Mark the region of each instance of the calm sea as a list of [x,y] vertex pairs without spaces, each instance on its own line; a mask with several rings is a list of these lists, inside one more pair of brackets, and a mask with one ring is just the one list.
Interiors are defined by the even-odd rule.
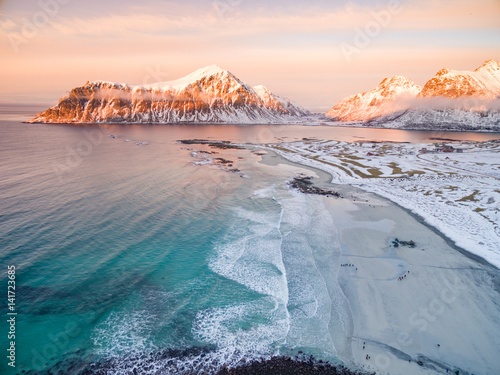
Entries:
[[[21,123],[40,108],[2,106],[0,116],[0,255],[3,295],[0,373],[79,373],[83,368],[106,369],[110,373],[170,371],[210,370],[248,358],[302,352],[335,361],[340,336],[346,335],[350,324],[347,304],[338,284],[324,281],[336,278],[330,272],[326,276],[324,269],[337,269],[339,250],[337,235],[319,197],[302,195],[289,189],[290,172],[258,163],[261,158],[251,150],[219,150],[200,145],[180,145],[177,140],[194,138],[259,143],[316,137],[321,139],[429,142],[431,138],[479,140],[498,138],[498,134],[412,132],[387,130],[296,126],[122,125],[78,126],[27,124]],[[15,370],[8,365],[9,345],[8,305],[15,315]],[[15,266],[15,300],[7,305],[7,266]],[[207,163],[207,157],[230,159],[236,172]]]

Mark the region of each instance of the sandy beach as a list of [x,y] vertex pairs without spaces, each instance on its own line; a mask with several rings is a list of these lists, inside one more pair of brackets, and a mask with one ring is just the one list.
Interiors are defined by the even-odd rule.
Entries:
[[[310,171],[315,185],[341,192],[345,199],[320,196],[314,197],[324,201],[339,234],[342,252],[337,280],[349,302],[352,320],[352,331],[345,341],[345,347],[339,350],[340,359],[347,364],[379,374],[434,374],[438,373],[481,374],[494,374],[500,367],[500,308],[499,304],[500,274],[499,269],[455,246],[435,229],[425,224],[422,219],[384,198],[346,185],[330,184],[331,176],[325,172],[301,165]],[[272,152],[263,156],[262,164],[274,165],[292,171],[292,163]],[[404,243],[411,241],[415,243],[414,247]]]

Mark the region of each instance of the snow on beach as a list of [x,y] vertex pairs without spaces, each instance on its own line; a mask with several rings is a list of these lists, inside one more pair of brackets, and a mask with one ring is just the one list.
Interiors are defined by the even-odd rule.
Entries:
[[322,169],[332,174],[334,183],[354,185],[387,198],[420,216],[430,225],[436,228],[462,248],[483,258],[495,266],[500,267],[500,141],[450,143],[416,144],[381,142],[354,142],[328,141],[313,139],[305,139],[297,142],[271,144],[267,145],[289,160]]

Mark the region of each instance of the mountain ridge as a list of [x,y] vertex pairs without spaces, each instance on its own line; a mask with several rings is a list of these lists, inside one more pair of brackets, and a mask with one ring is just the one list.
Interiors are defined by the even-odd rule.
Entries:
[[394,79],[401,76],[396,76],[390,79],[386,78],[375,88],[366,92],[345,97],[327,112],[326,116],[334,120],[342,122],[365,122],[367,126],[390,127],[396,127],[396,122],[403,128],[432,128],[437,119],[451,125],[455,124],[462,129],[468,128],[492,130],[500,126],[500,63],[494,60],[488,60],[473,71],[464,71],[452,70],[445,68],[440,70],[421,88],[406,77]]
[[488,98],[492,99],[497,98],[500,94],[500,63],[494,60],[487,60],[479,67],[472,71],[462,71],[452,70],[445,68],[437,72],[435,76],[425,83],[419,96],[425,97],[436,96],[442,96],[450,98],[455,98],[463,96],[471,96]]
[[61,98],[58,104],[40,113],[28,122],[61,123],[102,123],[106,122],[147,123],[181,123],[185,122],[242,123],[275,123],[294,120],[310,114],[307,110],[289,100],[275,95],[262,85],[256,90],[243,82],[230,72],[214,64],[197,70],[177,80],[141,85],[101,81],[88,81],[85,85],[73,88],[68,94]]
[[230,72],[217,65],[206,66],[176,80],[141,85],[106,81],[87,81],[85,85],[74,88],[59,100],[58,104],[40,113],[28,122],[57,123],[225,123],[242,124],[277,123],[350,125],[412,129],[438,129],[446,125],[453,129],[470,129],[493,131],[500,129],[500,63],[494,60],[488,60],[473,71],[464,71],[441,69],[421,87],[407,77],[399,75],[383,79],[378,86],[371,90],[343,98],[323,116],[312,117],[309,111],[286,98],[274,94],[263,85],[251,86],[246,84]]

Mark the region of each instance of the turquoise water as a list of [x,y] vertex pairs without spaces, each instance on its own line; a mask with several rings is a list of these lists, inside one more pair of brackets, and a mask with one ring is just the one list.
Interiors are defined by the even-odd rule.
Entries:
[[[0,229],[2,241],[0,264],[16,266],[16,347],[16,372],[1,362],[2,374],[33,370],[38,374],[50,370],[77,373],[76,369],[97,362],[115,372],[134,366],[144,371],[145,362],[165,369],[202,366],[236,362],[242,357],[291,352],[298,347],[311,346],[311,350],[328,356],[335,353],[333,346],[324,348],[310,340],[292,339],[304,329],[293,322],[301,314],[315,314],[318,325],[327,318],[328,310],[321,319],[314,311],[322,291],[302,297],[290,290],[297,287],[288,281],[287,273],[296,273],[295,284],[299,279],[301,265],[290,257],[297,247],[289,248],[292,238],[307,249],[307,237],[297,233],[285,242],[285,233],[292,229],[298,207],[283,208],[284,201],[307,205],[285,185],[286,176],[256,163],[261,158],[247,150],[219,150],[219,156],[236,161],[241,173],[228,172],[213,166],[193,165],[192,150],[208,147],[180,145],[175,140],[193,137],[193,130],[161,128],[159,132],[147,127],[88,127],[29,125],[4,120],[2,128],[0,172],[2,176]],[[177,360],[171,365],[150,357],[166,350],[189,350],[190,355],[172,355]],[[4,272],[2,285],[8,284]],[[303,255],[305,262],[314,259]],[[201,364],[192,364],[195,357]]]
[[[351,327],[347,303],[335,279],[340,251],[334,226],[319,197],[302,195],[289,189],[286,182],[291,172],[259,164],[260,157],[249,150],[213,150],[206,146],[178,144],[179,139],[205,138],[258,143],[274,140],[278,137],[300,138],[309,136],[353,140],[368,136],[368,130],[300,127],[239,126],[83,126],[29,125],[18,122],[28,117],[26,108],[4,110],[0,128],[0,262],[3,269],[1,286],[7,290],[7,265],[16,266],[16,369],[9,367],[5,359],[0,361],[1,374],[55,372],[78,373],[89,366],[105,368],[114,373],[137,368],[139,373],[209,369],[236,363],[242,358],[295,353],[299,350],[334,361],[340,344]],[[193,151],[218,152],[216,156],[232,160],[239,172],[225,170],[213,165],[204,165]],[[378,131],[376,139],[420,141],[436,135],[428,132]],[[489,139],[490,135],[460,134],[456,137]],[[1,335],[2,350],[9,347],[6,333]],[[1,316],[7,316],[6,303],[2,303]]]

